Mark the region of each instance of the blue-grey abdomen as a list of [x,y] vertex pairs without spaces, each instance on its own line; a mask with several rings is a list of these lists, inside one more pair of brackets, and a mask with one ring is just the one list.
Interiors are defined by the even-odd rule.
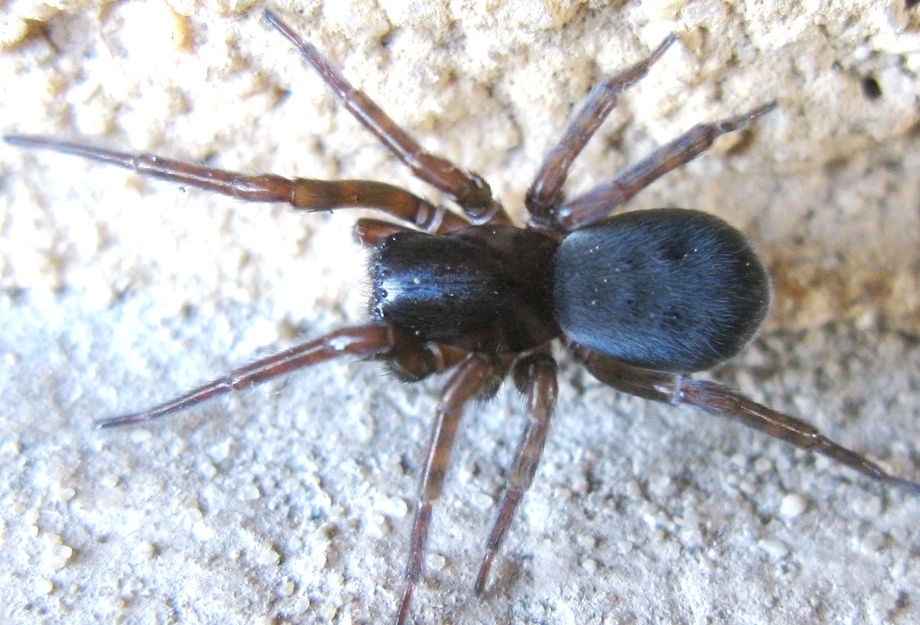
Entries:
[[554,267],[554,303],[557,320],[564,333],[578,343],[618,361],[657,370],[690,372],[704,370],[736,354],[754,336],[769,308],[769,279],[761,261],[739,232],[720,219],[703,212],[681,209],[654,209],[623,213],[568,235],[559,246]]

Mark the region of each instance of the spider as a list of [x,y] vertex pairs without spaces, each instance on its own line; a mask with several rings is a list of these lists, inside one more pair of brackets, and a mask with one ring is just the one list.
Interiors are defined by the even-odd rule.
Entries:
[[557,397],[557,366],[550,347],[558,338],[595,378],[619,391],[656,401],[686,405],[739,422],[797,446],[819,452],[874,479],[920,496],[920,483],[893,476],[858,453],[836,444],[806,422],[759,404],[719,384],[689,377],[735,356],[754,336],[769,309],[770,282],[765,268],[742,234],[716,216],[688,209],[650,209],[610,215],[614,209],[660,177],[705,152],[722,134],[742,130],[777,106],[771,101],[743,114],[693,128],[639,162],[572,199],[561,192],[572,163],[613,108],[622,92],[638,81],[678,38],[671,33],[646,59],[595,86],[570,119],[561,139],[546,155],[525,197],[529,223],[518,228],[480,176],[426,151],[366,95],[352,86],[315,47],[269,10],[264,13],[267,22],[289,40],[350,113],[418,177],[448,195],[461,211],[454,212],[392,185],[369,180],[286,179],[275,175],[246,175],[144,154],[131,154],[35,136],[4,136],[6,143],[76,155],[133,170],[138,173],[251,201],[282,202],[307,212],[356,207],[378,211],[396,221],[362,218],[356,222],[356,238],[372,250],[370,323],[341,329],[249,364],[153,408],[95,422],[102,429],[148,421],[312,365],[346,355],[385,362],[403,381],[417,381],[436,373],[451,372],[440,397],[418,487],[401,596],[394,622],[404,623],[420,577],[433,508],[440,495],[457,427],[466,406],[475,399],[492,397],[509,372],[526,403],[527,418],[474,584],[477,596],[485,591],[491,566],[541,459]]

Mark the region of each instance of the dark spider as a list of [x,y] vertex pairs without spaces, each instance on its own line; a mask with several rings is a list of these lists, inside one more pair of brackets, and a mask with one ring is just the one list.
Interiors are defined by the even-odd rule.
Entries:
[[650,209],[609,216],[612,210],[664,174],[701,154],[721,135],[744,128],[777,105],[773,101],[742,115],[695,127],[641,161],[573,199],[564,199],[562,189],[570,166],[614,106],[620,93],[646,75],[650,66],[677,40],[670,34],[646,60],[595,86],[569,122],[561,140],[546,156],[527,193],[525,202],[530,218],[526,228],[517,228],[482,178],[424,150],[367,96],[351,86],[314,46],[305,41],[269,10],[264,17],[290,41],[351,113],[421,179],[448,194],[463,211],[461,216],[394,186],[369,180],[291,180],[269,174],[252,176],[169,160],[149,154],[133,155],[45,138],[16,135],[3,137],[9,144],[73,154],[131,169],[139,173],[252,201],[283,202],[305,212],[357,207],[380,211],[403,223],[360,218],[355,231],[360,242],[373,249],[370,324],[342,329],[243,367],[157,407],[95,423],[102,428],[145,421],[185,409],[200,402],[345,354],[387,362],[400,379],[416,381],[438,372],[454,370],[442,392],[419,485],[403,592],[395,623],[404,623],[420,574],[433,506],[440,494],[455,433],[464,407],[473,399],[494,395],[509,369],[526,401],[528,416],[474,588],[482,594],[493,559],[534,476],[544,446],[557,394],[557,366],[550,352],[551,343],[559,338],[596,378],[618,390],[657,401],[694,406],[711,414],[727,417],[805,449],[815,450],[875,479],[920,494],[920,484],[890,475],[862,456],[831,441],[807,423],[754,402],[718,384],[690,379],[688,374],[708,369],[736,355],[758,330],[769,308],[769,278],[756,254],[739,232],[714,215],[683,209]]

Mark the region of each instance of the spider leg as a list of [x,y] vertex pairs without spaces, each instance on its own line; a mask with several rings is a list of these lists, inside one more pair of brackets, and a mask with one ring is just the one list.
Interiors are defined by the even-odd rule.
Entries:
[[554,208],[562,202],[562,188],[567,178],[571,165],[616,105],[620,94],[647,75],[649,69],[678,38],[672,33],[644,60],[626,70],[595,85],[578,110],[569,121],[561,139],[546,155],[526,195],[525,203],[533,224],[552,226]]
[[496,519],[487,540],[486,551],[475,584],[475,591],[478,596],[483,593],[494,557],[504,539],[524,495],[531,485],[542,455],[558,392],[556,362],[547,354],[535,354],[516,363],[514,373],[519,387],[526,398],[528,419],[517,448],[511,470],[507,488],[503,496]]
[[21,147],[43,149],[78,156],[128,169],[142,175],[208,190],[247,201],[272,202],[284,202],[296,209],[310,212],[343,208],[364,208],[378,210],[432,233],[469,226],[464,219],[413,194],[396,186],[369,180],[340,180],[332,181],[296,178],[290,179],[271,174],[248,175],[169,159],[148,153],[132,154],[94,147],[89,145],[33,136],[10,135],[2,137],[7,143]]
[[615,208],[668,172],[694,159],[710,147],[716,139],[726,133],[744,129],[753,121],[771,111],[777,106],[776,101],[771,101],[743,114],[712,123],[697,125],[670,143],[660,148],[641,161],[619,172],[615,176],[600,183],[588,191],[562,204],[555,212],[555,223],[564,231],[571,231],[603,219]]
[[354,231],[355,239],[364,246],[374,248],[381,244],[388,238],[394,234],[401,232],[413,231],[413,229],[397,224],[383,220],[379,220],[370,218],[362,218],[356,221]]
[[593,375],[603,382],[619,390],[635,395],[676,405],[687,404],[713,415],[725,417],[807,450],[815,451],[883,483],[908,490],[915,495],[920,495],[920,483],[891,475],[863,456],[830,440],[813,426],[802,420],[779,412],[755,402],[717,383],[691,379],[684,375],[651,371],[629,366],[604,357],[583,348],[577,348],[576,353]]
[[264,14],[267,20],[297,48],[303,58],[316,72],[355,119],[371,132],[401,161],[410,168],[416,177],[446,193],[458,204],[475,224],[509,225],[512,221],[499,202],[494,199],[489,185],[476,173],[467,171],[448,160],[426,151],[370,98],[352,85],[324,56],[317,48],[300,36],[269,9]]
[[459,364],[441,393],[418,489],[415,515],[411,533],[409,553],[404,579],[403,592],[395,622],[400,625],[406,620],[414,589],[421,575],[422,563],[434,503],[440,496],[454,438],[464,407],[471,401],[493,391],[500,382],[502,370],[496,362],[480,354],[472,353]]
[[406,378],[419,379],[442,368],[443,364],[436,350],[428,349],[419,342],[384,325],[366,325],[340,329],[324,336],[295,346],[279,353],[238,368],[223,376],[166,402],[143,411],[95,421],[96,428],[105,428],[142,422],[179,412],[209,399],[251,387],[302,368],[330,360],[339,356],[352,355],[367,359],[377,358],[391,361]]
[[[354,232],[355,240],[366,247],[375,248],[381,244],[392,235],[401,232],[418,232],[418,229],[384,220],[369,218],[361,218],[356,221]],[[459,228],[443,223],[439,226],[434,224],[426,230],[429,234],[442,234]],[[463,228],[469,225],[464,223]]]

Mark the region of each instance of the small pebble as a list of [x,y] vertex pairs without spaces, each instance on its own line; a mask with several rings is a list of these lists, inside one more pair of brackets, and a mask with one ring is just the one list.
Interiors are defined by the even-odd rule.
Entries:
[[807,508],[808,503],[805,497],[796,493],[784,495],[779,507],[779,515],[784,518],[789,519],[797,517],[803,513]]
[[759,546],[772,558],[778,560],[782,559],[788,555],[789,551],[788,547],[781,541],[772,538],[764,539],[759,542]]
[[44,596],[49,594],[54,590],[54,585],[52,581],[48,579],[40,579],[36,581],[34,587],[36,594]]

